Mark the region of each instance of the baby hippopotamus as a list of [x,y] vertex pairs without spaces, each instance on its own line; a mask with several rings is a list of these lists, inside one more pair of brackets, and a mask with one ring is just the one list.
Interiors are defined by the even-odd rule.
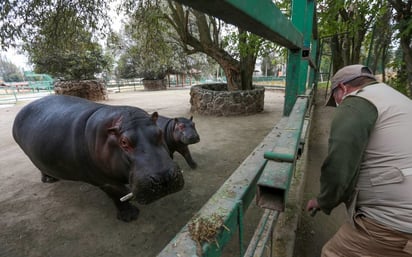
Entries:
[[189,119],[182,117],[174,118],[170,118],[163,116],[159,116],[157,120],[157,125],[162,129],[164,138],[170,152],[170,155],[173,159],[173,155],[175,151],[179,152],[185,159],[189,166],[193,169],[197,168],[197,163],[193,160],[191,154],[189,150],[188,145],[198,143],[200,139],[195,127],[192,115]]

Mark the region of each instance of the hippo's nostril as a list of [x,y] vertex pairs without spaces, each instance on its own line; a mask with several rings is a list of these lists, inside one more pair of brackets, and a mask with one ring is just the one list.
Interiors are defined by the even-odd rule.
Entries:
[[153,185],[157,185],[161,184],[161,182],[160,178],[159,178],[156,176],[150,176],[150,180],[152,184]]

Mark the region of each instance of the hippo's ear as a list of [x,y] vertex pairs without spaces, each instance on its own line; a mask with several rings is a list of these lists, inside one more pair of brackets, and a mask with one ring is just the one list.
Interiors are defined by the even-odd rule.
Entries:
[[122,116],[119,116],[121,117],[112,120],[111,124],[108,129],[108,132],[112,134],[116,134],[116,135],[120,134],[120,126],[122,122]]
[[155,123],[157,122],[158,117],[158,113],[156,112],[154,112],[151,116],[152,121]]

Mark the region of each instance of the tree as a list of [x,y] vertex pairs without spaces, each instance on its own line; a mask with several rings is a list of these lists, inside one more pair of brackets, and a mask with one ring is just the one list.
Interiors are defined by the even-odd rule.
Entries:
[[[103,71],[109,62],[103,54],[101,45],[94,40],[91,32],[86,30],[81,20],[77,19],[77,10],[67,6],[63,6],[57,11],[51,11],[43,21],[40,27],[29,43],[24,43],[24,48],[28,54],[30,60],[35,66],[35,71],[39,73],[45,73],[68,80],[72,80],[91,79],[95,78],[95,74]],[[66,18],[65,22],[56,25],[56,20],[61,16]]]
[[273,58],[269,57],[271,56],[267,56],[263,58],[262,59],[260,67],[261,72],[263,75],[264,76],[274,76],[276,73],[275,68],[276,70],[276,65],[273,61]]
[[16,65],[9,61],[6,57],[0,56],[0,77],[2,77],[5,82],[17,82],[22,81],[24,80],[22,72],[20,71]]
[[[27,43],[31,41],[37,34],[38,29],[44,27],[44,23],[48,23],[52,14],[54,27],[51,27],[51,33],[59,33],[61,41],[69,40],[73,31],[67,34],[61,33],[60,28],[70,19],[75,19],[77,23],[83,24],[84,28],[90,29],[92,33],[100,31],[106,31],[109,23],[107,12],[109,9],[109,5],[112,0],[26,0],[22,1],[10,0],[2,0],[0,3],[0,45],[2,49],[6,49],[11,46],[18,46],[18,42],[22,41]],[[66,17],[66,10],[75,10],[76,16]]]
[[284,61],[286,56],[286,52],[284,48],[282,51],[282,48],[278,46],[270,52],[263,56],[261,64],[261,72],[266,76],[278,76],[279,69],[279,65],[283,65],[285,63]]
[[[187,53],[201,52],[210,56],[219,63],[225,72],[230,90],[251,88],[251,77],[254,67],[253,63],[262,48],[263,40],[239,29],[236,33],[236,38],[237,54],[229,51],[223,37],[219,34],[227,25],[216,19],[180,5],[180,4],[167,0],[167,7],[162,0],[123,0],[124,4],[131,10],[144,7],[148,2],[164,11],[164,17],[168,20],[175,30]],[[62,10],[67,9],[77,10],[75,19],[84,26],[85,30],[93,34],[108,25],[107,13],[109,4],[112,0],[28,0],[24,1],[4,0],[0,2],[0,44],[3,49],[15,45],[19,42],[30,43],[39,30],[53,13],[60,13],[54,17],[54,28],[49,31],[56,34],[68,18]],[[371,31],[374,24],[381,18],[387,7],[386,1],[380,0],[372,1],[360,0],[354,1],[340,0],[336,1],[328,0],[318,2],[320,34],[327,35],[332,35],[333,71],[345,65],[361,62],[366,37]],[[390,5],[394,11],[394,18],[398,32],[399,43],[404,53],[405,73],[409,81],[408,87],[412,88],[412,57],[411,40],[412,36],[411,7],[411,1],[399,0],[389,0]],[[382,45],[379,53],[382,57],[387,56],[389,49]],[[71,33],[66,34],[61,33],[60,40],[68,42]]]
[[106,20],[105,11],[100,10],[100,6],[105,7],[109,1],[98,0],[92,1],[77,0],[77,1],[64,0],[42,1],[12,1],[6,0],[1,3],[0,13],[2,22],[0,35],[3,49],[13,45],[17,40],[21,40],[23,49],[28,55],[30,60],[35,66],[35,72],[46,73],[66,79],[85,79],[94,78],[95,74],[102,72],[109,62],[93,34],[98,29],[98,23]]
[[184,52],[180,46],[171,35],[172,29],[165,19],[162,19],[163,14],[161,9],[149,1],[144,5],[135,9],[130,15],[129,19],[124,29],[123,41],[120,46],[124,51],[119,61],[118,70],[118,74],[125,78],[140,77],[151,80],[160,79],[164,79],[167,73],[174,72],[180,72],[187,69],[187,64]]
[[[234,28],[213,17],[204,14],[190,8],[185,7],[178,3],[171,1],[167,1],[167,8],[163,5],[164,1],[159,0],[157,1],[127,1],[124,3],[125,9],[131,11],[140,9],[143,14],[150,8],[157,8],[165,15],[163,16],[174,29],[177,35],[175,38],[176,42],[180,42],[185,52],[189,55],[196,53],[203,53],[214,59],[223,68],[226,77],[229,90],[246,90],[252,88],[252,78],[257,57],[263,48],[261,47],[270,43],[257,36],[243,30]],[[221,34],[224,29],[227,35],[223,38]]]
[[389,83],[390,85],[399,91],[405,94],[405,95],[412,95],[408,91],[410,90],[407,83],[404,82],[408,80],[408,74],[406,74],[406,67],[404,59],[404,54],[401,48],[397,48],[399,49],[395,50],[393,61],[390,65],[393,69],[397,71],[395,76],[391,78],[390,77]]
[[412,1],[394,0],[390,0],[388,1],[396,12],[395,13],[394,18],[396,22],[396,27],[399,33],[397,35],[400,41],[400,48],[402,48],[404,65],[401,64],[399,72],[401,78],[405,78],[400,81],[400,83],[404,83],[408,85],[407,88],[408,95],[412,95]]
[[365,37],[371,30],[371,26],[376,22],[378,15],[385,6],[382,1],[369,1],[361,0],[353,2],[344,0],[334,1],[325,0],[319,3],[319,10],[318,14],[320,27],[320,34],[331,36],[331,48],[333,59],[333,71],[336,71],[342,67],[351,64],[360,63],[362,55],[362,46],[364,46]]
[[[229,31],[227,36],[224,39],[220,34],[223,29],[229,26],[217,19],[192,9],[184,7],[181,4],[168,0],[168,5],[171,13],[166,13],[167,18],[176,31],[185,50],[189,54],[200,52],[205,53],[216,61],[221,66],[225,73],[229,90],[247,90],[252,88],[252,78],[257,57],[266,41],[255,35],[239,28],[237,31]],[[228,46],[236,46],[236,51],[233,49],[228,49]]]
[[366,63],[372,70],[375,74],[377,70],[382,73],[383,82],[386,78],[385,67],[389,61],[391,46],[393,35],[393,26],[391,25],[392,19],[392,8],[388,7],[382,9],[376,22],[373,26],[372,32],[366,36],[367,39],[370,43],[370,47],[366,48],[368,55]]
[[[385,68],[391,54],[391,44],[397,36],[399,40],[399,45],[402,50],[403,55],[402,59],[403,63],[397,62],[398,75],[396,79],[397,83],[406,84],[408,88],[408,94],[412,94],[412,13],[411,9],[412,5],[411,1],[398,0],[382,1],[381,0],[373,1],[359,0],[354,2],[342,0],[336,1],[325,0],[318,3],[319,30],[322,35],[330,35],[332,39],[331,47],[333,59],[333,69],[334,71],[346,65],[368,61],[370,66],[375,70],[380,69],[385,79]],[[371,58],[367,59],[367,51],[371,51]],[[368,47],[370,41],[374,36],[375,40],[369,45],[373,48]]]

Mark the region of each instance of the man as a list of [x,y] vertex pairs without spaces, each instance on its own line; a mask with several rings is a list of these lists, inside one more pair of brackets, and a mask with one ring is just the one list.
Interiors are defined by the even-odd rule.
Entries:
[[332,78],[331,94],[327,103],[328,106],[337,106],[331,126],[329,141],[328,155],[321,168],[320,187],[320,194],[307,202],[306,211],[320,210],[329,215],[332,210],[341,203],[345,203],[348,209],[350,221],[342,225],[338,231],[325,245],[322,250],[322,257],[343,256],[347,257],[358,256],[381,257],[397,256],[395,257],[412,256],[412,101],[386,84],[378,82],[368,67],[361,65],[350,65],[339,70]]

